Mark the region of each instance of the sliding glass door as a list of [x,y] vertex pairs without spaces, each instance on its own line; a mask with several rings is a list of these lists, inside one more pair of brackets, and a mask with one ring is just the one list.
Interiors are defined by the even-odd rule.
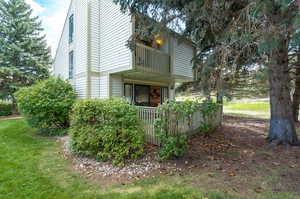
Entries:
[[140,106],[150,106],[150,86],[142,85],[136,85],[134,86],[135,88],[134,97],[135,101],[135,105]]
[[145,106],[156,107],[163,103],[169,99],[169,92],[168,87],[153,86],[147,85],[124,84],[124,96],[126,101],[137,106]]

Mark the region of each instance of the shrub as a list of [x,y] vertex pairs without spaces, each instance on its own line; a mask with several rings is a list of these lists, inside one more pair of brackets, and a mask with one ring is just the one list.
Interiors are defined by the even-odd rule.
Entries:
[[76,99],[76,95],[71,85],[59,78],[50,78],[46,80],[41,81],[30,87],[20,89],[15,95],[18,103],[18,107],[21,113],[32,127],[38,128],[43,132],[53,133],[61,132],[60,130],[67,128],[69,125],[69,113],[73,104],[74,104]]
[[12,103],[8,102],[1,102],[0,100],[0,116],[7,116],[12,115]]
[[105,161],[110,160],[117,165],[124,165],[127,159],[136,159],[143,154],[144,139],[142,130],[137,115],[137,109],[121,100],[117,99],[108,99],[104,100],[85,100],[77,102],[72,109],[70,135],[71,133],[71,146],[74,152],[85,155],[93,156],[100,160]]
[[[161,147],[159,151],[158,150],[159,160],[163,161],[174,158],[178,158],[184,155],[187,149],[188,145],[188,140],[187,136],[181,135],[182,132],[180,132],[178,127],[175,122],[183,119],[190,118],[197,110],[197,104],[191,101],[179,102],[174,101],[170,101],[163,104],[158,107],[158,111],[163,117],[156,119],[155,124],[155,129],[156,135],[160,141]],[[171,122],[173,125],[169,126]]]
[[159,157],[158,160],[161,161],[169,160],[170,159],[182,157],[185,154],[188,147],[188,137],[183,135],[178,135],[176,136],[169,136],[164,138],[162,143],[163,143],[161,148],[158,152]]
[[158,107],[158,112],[163,116],[155,120],[155,131],[156,135],[160,142],[161,146],[160,150],[158,152],[159,160],[165,160],[174,158],[178,158],[184,155],[187,149],[188,145],[188,137],[181,134],[184,132],[180,132],[180,129],[178,125],[178,121],[183,120],[189,120],[188,125],[192,126],[192,116],[196,111],[200,111],[203,117],[204,122],[201,125],[198,130],[208,135],[214,127],[209,122],[213,121],[213,117],[216,110],[218,110],[219,105],[218,104],[206,102],[207,103],[200,103],[192,101],[177,102],[175,101],[170,101],[163,104]]

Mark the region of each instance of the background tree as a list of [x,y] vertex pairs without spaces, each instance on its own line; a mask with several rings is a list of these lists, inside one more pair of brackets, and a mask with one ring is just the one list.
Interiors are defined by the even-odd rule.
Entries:
[[0,79],[0,90],[2,94],[5,94],[12,100],[15,108],[15,98],[13,94],[18,88],[25,86],[32,85],[35,81],[47,78],[49,75],[49,69],[51,62],[50,50],[47,46],[44,35],[42,35],[42,29],[40,20],[36,17],[32,17],[32,9],[22,0],[0,0]]
[[[137,16],[142,15],[147,15],[159,23],[156,25],[150,21],[144,20],[143,25],[149,28],[141,28],[136,31],[152,35],[154,30],[153,26],[158,26],[157,31],[159,31],[159,26],[176,27],[184,30],[182,35],[193,39],[197,46],[199,52],[195,58],[201,62],[205,62],[210,61],[209,57],[214,57],[218,64],[214,64],[219,70],[232,75],[233,81],[235,78],[235,70],[241,66],[247,66],[254,64],[263,65],[268,73],[270,92],[271,120],[268,141],[276,145],[281,144],[298,145],[299,143],[296,133],[293,119],[293,113],[291,97],[289,57],[289,47],[292,41],[297,43],[295,33],[299,26],[299,13],[300,0],[294,0],[190,0],[186,1],[178,0],[171,1],[163,0],[115,0],[115,2],[121,5],[121,9],[125,12],[129,11],[133,15]],[[203,52],[205,56],[203,60]],[[238,63],[242,60],[242,64]]]
[[[299,114],[300,96],[300,45],[298,48],[298,51],[295,52],[295,54],[292,54],[292,59],[296,61],[294,63],[291,67],[295,66],[294,67],[294,85],[295,89],[293,95],[293,113],[294,121],[297,122],[299,121]],[[300,35],[299,36],[300,38]]]

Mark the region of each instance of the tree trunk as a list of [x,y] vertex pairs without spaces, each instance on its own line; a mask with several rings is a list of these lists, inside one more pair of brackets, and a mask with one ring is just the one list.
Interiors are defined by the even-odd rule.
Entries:
[[11,96],[12,100],[12,115],[17,115],[18,113],[17,107],[17,103],[15,97],[13,96]]
[[[295,74],[295,91],[293,95],[293,118],[295,122],[298,122],[299,120],[299,114],[300,96],[300,54],[298,54],[297,57],[297,62]],[[300,46],[299,49],[298,53],[300,53]]]
[[223,104],[223,79],[221,70],[219,70],[218,78],[217,83],[217,90],[216,88],[217,92],[217,98],[216,96],[217,103],[224,105]]
[[299,145],[299,143],[296,132],[293,116],[292,104],[289,85],[290,79],[290,75],[288,69],[288,44],[287,40],[283,37],[277,42],[280,42],[278,48],[271,53],[270,58],[269,74],[270,90],[270,96],[271,116],[270,127],[268,136],[267,141],[275,145],[283,144],[288,145]]
[[[224,99],[223,92],[223,79],[222,74],[220,69],[217,84],[217,95],[216,99],[217,103],[221,105],[221,113],[223,117],[223,109],[224,111],[223,107],[224,109],[223,104],[223,97]],[[221,123],[223,119],[224,118],[222,118]]]

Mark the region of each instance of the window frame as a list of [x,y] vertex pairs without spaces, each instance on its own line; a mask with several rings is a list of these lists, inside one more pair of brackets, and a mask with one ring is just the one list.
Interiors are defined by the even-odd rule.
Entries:
[[124,91],[124,97],[126,100],[126,86],[131,86],[131,99],[130,104],[134,104],[134,84],[128,83],[124,83],[124,89],[123,87]]
[[[150,87],[152,86],[148,85],[138,84],[134,84],[134,104],[137,105],[137,101],[136,100],[138,91],[137,93],[137,87],[147,87],[148,91],[149,91],[148,94],[148,102],[146,106],[148,106],[149,108],[150,104]],[[137,106],[142,106],[140,105],[139,105]]]
[[74,14],[72,14],[71,16],[70,14],[69,21],[69,43],[72,43],[74,40]]
[[[170,94],[169,87],[161,87],[161,104],[163,104],[165,102],[170,99]],[[163,99],[166,97],[168,99]],[[165,93],[166,95],[167,96],[164,95]]]
[[74,77],[74,52],[73,50],[69,52],[69,69],[68,67],[69,71],[68,69],[69,75],[69,79],[73,79]]

